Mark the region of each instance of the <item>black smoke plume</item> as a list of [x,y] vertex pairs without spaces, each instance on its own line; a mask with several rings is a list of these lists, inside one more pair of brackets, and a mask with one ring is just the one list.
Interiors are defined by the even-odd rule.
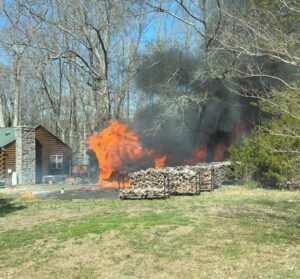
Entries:
[[[137,86],[149,97],[145,106],[137,112],[133,127],[141,136],[143,144],[147,147],[157,150],[164,154],[176,155],[175,161],[179,161],[186,157],[194,150],[201,145],[204,144],[213,149],[215,145],[222,143],[228,145],[230,140],[230,135],[236,124],[248,117],[253,119],[252,114],[256,114],[255,109],[250,105],[250,101],[237,95],[232,93],[224,84],[222,80],[209,78],[202,79],[197,76],[199,72],[199,68],[203,67],[203,55],[183,52],[178,48],[173,48],[163,51],[158,50],[146,54],[141,58],[138,73],[136,79]],[[191,99],[191,101],[183,104],[178,103],[177,111],[170,111],[170,103],[175,102],[184,96]],[[197,104],[198,99],[204,98],[206,96],[205,100],[201,104]],[[159,129],[155,131],[155,126],[161,124]],[[212,156],[208,155],[208,160],[213,160]]]

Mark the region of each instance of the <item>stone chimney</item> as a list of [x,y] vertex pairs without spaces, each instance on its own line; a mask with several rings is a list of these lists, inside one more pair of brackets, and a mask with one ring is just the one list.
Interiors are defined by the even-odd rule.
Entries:
[[35,184],[36,174],[36,153],[35,134],[35,130],[33,127],[25,126],[19,126],[15,128],[16,144],[16,169],[18,180],[18,184],[25,185],[31,184]]

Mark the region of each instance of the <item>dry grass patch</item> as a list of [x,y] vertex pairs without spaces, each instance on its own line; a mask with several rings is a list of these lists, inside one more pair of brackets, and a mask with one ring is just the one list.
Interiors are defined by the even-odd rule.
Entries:
[[[169,200],[157,201],[82,200],[72,201],[24,201],[17,198],[10,201],[15,206],[23,206],[18,210],[8,211],[0,217],[0,266],[2,278],[169,278],[300,278],[300,193],[274,191],[241,187],[225,187],[217,191],[193,197],[173,197]],[[6,195],[0,194],[0,198],[5,199]]]

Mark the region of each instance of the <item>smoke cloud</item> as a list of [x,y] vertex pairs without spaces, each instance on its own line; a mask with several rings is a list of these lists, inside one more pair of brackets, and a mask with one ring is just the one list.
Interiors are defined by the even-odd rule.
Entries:
[[[230,92],[226,87],[221,80],[209,78],[203,79],[197,77],[201,63],[203,60],[201,54],[196,54],[184,53],[178,49],[171,49],[166,51],[162,51],[158,50],[142,58],[137,77],[137,86],[150,96],[153,96],[152,102],[148,104],[136,114],[132,127],[140,136],[143,144],[148,148],[159,150],[163,154],[168,154],[173,160],[173,164],[177,164],[185,158],[201,145],[207,145],[211,151],[208,150],[207,160],[213,160],[213,150],[219,144],[229,146],[231,142],[232,138],[231,134],[235,126],[242,121],[254,111],[249,102],[237,95]],[[174,102],[182,96],[186,96],[191,99],[191,102],[184,104],[178,104],[177,111],[170,112],[169,102]],[[158,131],[152,132],[159,121],[163,117],[163,123]],[[205,94],[208,94],[206,99],[201,105],[197,104],[197,99],[203,98]]]

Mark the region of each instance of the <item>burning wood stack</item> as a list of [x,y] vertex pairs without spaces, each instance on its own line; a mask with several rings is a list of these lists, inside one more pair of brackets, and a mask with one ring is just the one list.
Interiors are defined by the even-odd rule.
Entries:
[[230,168],[231,164],[228,162],[217,162],[213,163],[207,163],[190,166],[185,166],[169,167],[158,169],[151,168],[128,174],[131,187],[130,189],[124,189],[120,190],[120,199],[126,199],[151,198],[165,198],[170,196],[168,195],[185,195],[200,194],[201,191],[211,191],[217,187],[227,183],[232,179]]

